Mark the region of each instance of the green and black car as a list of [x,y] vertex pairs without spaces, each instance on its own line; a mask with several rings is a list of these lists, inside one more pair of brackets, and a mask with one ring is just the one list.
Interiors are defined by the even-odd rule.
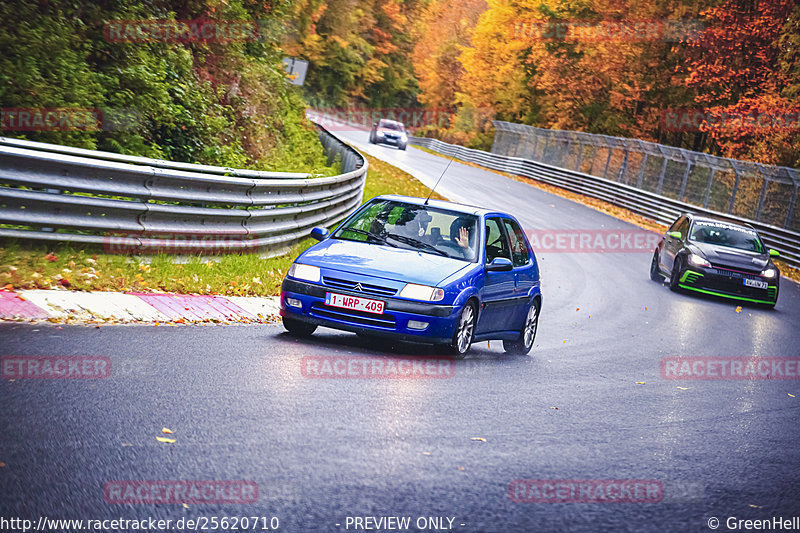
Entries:
[[767,249],[757,231],[749,225],[738,224],[706,217],[684,214],[677,219],[661,239],[655,250],[650,270],[651,280],[662,281],[666,277],[672,290],[685,290],[756,303],[771,307],[775,305],[778,297],[780,273],[771,258],[780,254],[775,250]]

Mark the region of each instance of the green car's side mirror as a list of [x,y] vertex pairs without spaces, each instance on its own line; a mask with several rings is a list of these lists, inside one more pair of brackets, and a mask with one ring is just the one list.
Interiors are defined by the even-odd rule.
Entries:
[[776,250],[772,249],[769,249],[768,252],[770,256],[775,257],[780,256],[780,252]]
[[677,239],[681,239],[682,237],[682,236],[681,232],[677,231],[672,231],[668,233],[669,236],[674,238]]

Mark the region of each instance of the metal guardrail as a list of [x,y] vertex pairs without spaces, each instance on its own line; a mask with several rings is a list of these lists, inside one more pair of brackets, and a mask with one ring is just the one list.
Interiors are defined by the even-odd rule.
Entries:
[[766,245],[781,252],[780,259],[793,267],[800,268],[800,233],[786,229],[696,206],[621,183],[583,173],[517,157],[501,155],[454,145],[430,138],[410,137],[408,142],[460,160],[478,164],[487,168],[518,175],[591,197],[603,200],[669,226],[682,213],[688,212],[707,215],[737,223],[748,223],[758,230]]
[[0,237],[106,245],[130,251],[167,249],[172,252],[197,252],[243,251],[276,254],[308,236],[314,226],[328,226],[337,223],[360,205],[368,164],[361,154],[319,127],[319,135],[330,162],[340,160],[342,174],[329,177],[315,177],[309,174],[254,171],[166,161],[0,137]]
[[546,129],[500,121],[493,121],[496,131],[492,153],[523,158],[554,166],[573,170],[645,190],[652,193],[718,212],[794,231],[800,231],[800,204],[797,200],[800,187],[800,170],[796,169],[727,158],[665,145],[634,139],[572,131]]

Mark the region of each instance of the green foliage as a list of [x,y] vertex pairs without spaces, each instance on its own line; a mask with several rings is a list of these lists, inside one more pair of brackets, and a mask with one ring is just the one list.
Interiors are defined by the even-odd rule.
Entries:
[[[64,108],[99,109],[104,119],[101,131],[3,132],[34,140],[182,161],[246,168],[305,171],[325,168],[325,158],[315,130],[304,118],[305,106],[298,89],[288,83],[279,62],[283,55],[276,30],[291,16],[291,1],[143,0],[132,2],[113,0],[96,3],[53,0],[48,2],[22,1],[0,3],[0,104],[5,108]],[[132,20],[194,20],[200,18],[248,23],[259,22],[263,31],[259,40],[244,42],[110,42],[103,33],[107,21]]]

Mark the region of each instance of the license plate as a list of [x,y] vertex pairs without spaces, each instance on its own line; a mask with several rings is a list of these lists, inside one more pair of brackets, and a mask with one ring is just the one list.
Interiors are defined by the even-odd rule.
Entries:
[[744,279],[744,285],[749,287],[753,287],[761,289],[767,289],[768,287],[768,283],[763,281],[751,279]]
[[383,314],[384,310],[384,303],[383,301],[345,295],[334,293],[326,293],[325,303],[331,306],[355,310],[376,314]]

